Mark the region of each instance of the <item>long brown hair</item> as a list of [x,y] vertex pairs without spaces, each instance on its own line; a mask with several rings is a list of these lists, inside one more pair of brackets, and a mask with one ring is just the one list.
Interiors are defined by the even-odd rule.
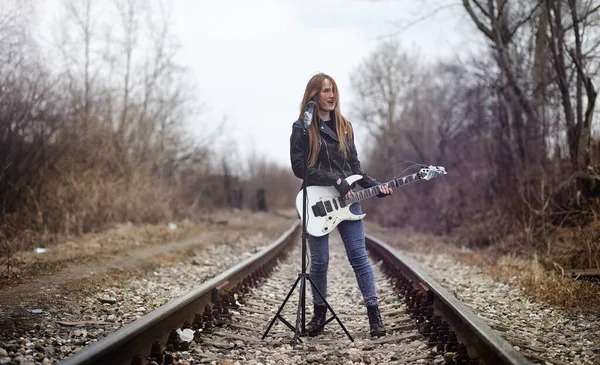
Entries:
[[320,151],[320,138],[319,127],[317,122],[319,113],[319,105],[318,101],[319,95],[322,89],[324,80],[328,79],[332,83],[336,107],[333,112],[334,123],[338,137],[340,141],[339,147],[339,151],[346,151],[349,145],[349,141],[353,140],[353,133],[352,128],[349,122],[340,112],[339,93],[336,82],[328,75],[323,73],[319,73],[311,77],[306,86],[303,98],[300,107],[300,111],[299,120],[303,120],[305,110],[306,112],[307,104],[311,99],[317,103],[316,110],[313,114],[313,119],[309,129],[309,166],[315,165]]

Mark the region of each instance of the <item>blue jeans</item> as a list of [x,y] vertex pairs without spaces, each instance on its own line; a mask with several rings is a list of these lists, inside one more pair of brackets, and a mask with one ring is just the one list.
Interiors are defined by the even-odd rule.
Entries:
[[[337,227],[345,247],[346,253],[354,272],[366,306],[378,305],[373,271],[367,256],[365,242],[364,223],[362,219],[355,221],[346,220],[340,223]],[[329,261],[329,234],[319,237],[309,236],[308,241],[311,261],[309,274],[314,284],[325,298],[327,298],[327,273]],[[315,289],[311,286],[314,305],[325,306],[323,299],[319,296]],[[356,202],[350,206],[350,211],[355,214],[362,214],[360,203]]]

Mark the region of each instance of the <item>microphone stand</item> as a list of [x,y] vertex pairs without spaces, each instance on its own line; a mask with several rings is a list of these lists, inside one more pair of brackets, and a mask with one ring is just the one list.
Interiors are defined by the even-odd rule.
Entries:
[[[317,294],[318,294],[332,314],[332,317],[328,319],[323,323],[322,327],[334,319],[336,320],[350,340],[354,343],[354,340],[326,300],[323,295],[316,286],[306,271],[307,241],[308,236],[307,229],[307,217],[308,209],[307,205],[308,161],[308,152],[309,148],[308,137],[308,126],[305,120],[303,131],[303,137],[306,142],[304,153],[304,178],[302,187],[303,191],[302,218],[302,261],[301,272],[276,313],[262,337],[261,340],[264,340],[277,318],[295,333],[291,344],[294,349],[298,341],[301,342],[300,336],[306,335],[306,280],[308,280]],[[287,320],[281,316],[281,312],[299,282],[300,282],[300,289],[297,313],[296,318],[296,325],[292,326]]]

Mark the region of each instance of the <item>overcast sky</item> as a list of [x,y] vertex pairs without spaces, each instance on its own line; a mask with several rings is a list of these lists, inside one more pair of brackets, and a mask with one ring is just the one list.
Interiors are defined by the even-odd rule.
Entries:
[[[193,122],[192,129],[199,134],[221,121],[224,114],[229,118],[224,132],[227,136],[227,148],[232,149],[243,159],[253,154],[270,156],[273,160],[285,166],[289,166],[289,137],[307,81],[316,72],[325,72],[335,79],[340,90],[342,112],[353,121],[351,111],[352,103],[360,103],[351,90],[350,75],[377,45],[383,35],[387,35],[430,12],[432,8],[444,4],[457,3],[456,0],[429,0],[425,1],[403,0],[372,1],[346,0],[219,0],[173,0],[172,30],[181,44],[179,63],[189,68],[191,80],[195,81],[201,93],[198,97],[209,109]],[[462,8],[456,6],[420,22],[397,36],[406,49],[418,48],[423,56],[429,58],[448,57],[469,47],[465,32],[471,29],[465,23]],[[359,155],[364,148],[365,131],[355,122]]]
[[[360,103],[352,92],[349,79],[350,75],[380,41],[381,37],[398,30],[401,24],[406,24],[429,12],[420,1],[403,0],[385,1],[329,0],[207,1],[175,0],[174,26],[183,46],[181,54],[183,62],[189,64],[203,92],[203,98],[211,107],[215,120],[224,113],[230,117],[227,132],[235,139],[242,157],[252,151],[260,155],[269,155],[282,164],[289,166],[289,137],[307,81],[316,72],[325,72],[335,79],[340,89],[342,113],[350,117],[351,103]],[[400,42],[408,48],[416,47],[428,58],[452,55],[458,48],[467,46],[461,34],[465,29],[460,24],[460,7],[442,13],[412,27],[399,35]],[[363,150],[364,133],[358,131],[358,150]],[[429,6],[441,2],[429,1]]]

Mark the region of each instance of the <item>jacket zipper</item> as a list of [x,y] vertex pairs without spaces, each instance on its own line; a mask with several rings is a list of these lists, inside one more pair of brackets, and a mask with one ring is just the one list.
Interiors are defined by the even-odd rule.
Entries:
[[327,155],[330,168],[330,172],[333,172],[331,165],[330,156],[328,150],[327,144],[324,140],[323,143],[325,145],[326,149],[326,153]]

